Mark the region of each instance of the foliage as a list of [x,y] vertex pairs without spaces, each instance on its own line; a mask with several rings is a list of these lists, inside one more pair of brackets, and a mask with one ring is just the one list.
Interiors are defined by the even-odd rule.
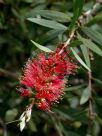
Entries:
[[[101,136],[102,130],[101,131],[102,125],[102,95],[101,91],[102,85],[102,63],[101,65],[102,57],[102,5],[95,0],[81,0],[79,3],[79,0],[16,0],[0,0],[0,33],[1,31],[0,40],[0,136],[12,136],[25,135],[30,136],[34,135],[43,136],[95,136]],[[41,52],[38,48],[44,51],[44,50],[48,52],[52,50],[54,51],[59,43],[65,43],[68,39],[70,39],[68,46],[71,47],[72,55],[76,60],[78,65],[80,66],[76,75],[72,77],[68,77],[69,79],[68,84],[65,89],[65,94],[63,100],[60,101],[60,103],[54,106],[53,111],[55,113],[47,113],[34,108],[32,112],[31,119],[22,133],[20,132],[18,126],[17,128],[18,119],[25,109],[26,105],[30,102],[20,97],[16,89],[19,84],[19,78],[22,71],[21,69],[30,56],[30,58],[35,57],[37,53]],[[8,123],[13,121],[17,121],[14,123]],[[33,42],[36,45],[34,47]]]

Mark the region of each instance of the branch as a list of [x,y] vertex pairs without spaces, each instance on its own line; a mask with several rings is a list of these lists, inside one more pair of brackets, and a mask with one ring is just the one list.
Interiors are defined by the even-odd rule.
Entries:
[[84,13],[82,13],[84,14],[79,17],[79,22],[81,25],[85,25],[89,23],[91,18],[90,17],[94,15],[99,8],[100,10],[101,4],[96,2],[94,6],[90,9]]
[[59,53],[60,54],[64,51],[62,50],[68,46],[66,45],[69,45],[74,36],[75,30],[71,33],[71,34],[69,38],[67,40],[62,48]]

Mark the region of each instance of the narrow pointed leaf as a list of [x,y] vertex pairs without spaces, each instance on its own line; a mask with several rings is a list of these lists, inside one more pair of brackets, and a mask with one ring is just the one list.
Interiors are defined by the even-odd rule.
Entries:
[[81,0],[79,3],[79,0],[75,0],[74,3],[74,13],[71,23],[69,27],[69,30],[70,32],[74,30],[73,29],[75,28],[75,25],[78,19],[81,14],[82,9],[84,4],[84,0]]
[[47,53],[54,52],[48,48],[41,45],[37,43],[32,40],[31,41],[36,47],[45,52],[49,52]]
[[102,34],[97,31],[87,27],[82,27],[81,30],[90,38],[95,42],[100,45],[102,46]]
[[78,34],[78,39],[83,42],[83,46],[84,45],[94,52],[101,56],[102,56],[102,50],[94,43],[90,40],[88,39],[84,39],[86,38],[80,37],[82,36]]
[[42,36],[43,37],[39,38],[39,42],[42,44],[47,42],[53,39],[58,37],[58,35],[63,33],[65,31],[61,30],[51,30],[49,31]]
[[86,46],[81,45],[81,47],[80,45],[84,58],[86,63],[89,68],[90,68],[90,63],[89,54],[88,50]]
[[78,8],[74,14],[73,19],[72,17],[72,21],[69,27],[69,32],[70,32],[74,29],[77,19],[78,21],[79,14],[79,10]]
[[90,22],[89,21],[88,25],[91,25],[102,21],[102,12],[99,13],[95,16],[94,16]]
[[89,89],[89,87],[88,87],[84,90],[83,91],[83,92],[81,96],[80,103],[81,105],[85,103],[89,100],[91,93]]
[[48,20],[39,18],[28,18],[26,19],[32,22],[40,25],[43,26],[54,29],[61,30],[67,30],[67,27],[55,21]]
[[92,79],[97,83],[102,86],[102,81],[100,79],[94,78]]
[[91,71],[90,69],[79,56],[73,48],[71,46],[71,49],[74,55],[81,65],[88,70]]
[[66,94],[68,90],[68,92],[71,91],[75,91],[80,89],[86,85],[83,84],[81,85],[71,87],[65,88]]
[[69,15],[66,14],[58,11],[46,10],[36,10],[35,9],[31,10],[31,11],[28,15],[28,16],[33,17],[36,15],[39,15],[46,18],[54,20],[61,22],[69,22],[71,20],[69,16]]
[[12,122],[14,120],[18,113],[17,109],[13,108],[15,109],[10,110],[12,109],[8,110],[7,111],[5,115],[5,120],[8,122]]
[[77,8],[78,10],[78,16],[82,15],[81,14],[82,9],[84,4],[84,0],[81,0],[79,3],[79,0],[75,0],[73,1],[74,3],[74,11],[75,13]]

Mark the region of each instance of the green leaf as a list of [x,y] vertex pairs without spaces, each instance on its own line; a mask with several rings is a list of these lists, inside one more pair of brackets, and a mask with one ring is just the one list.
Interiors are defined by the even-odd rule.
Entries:
[[15,109],[9,110],[7,111],[5,116],[5,120],[8,122],[10,122],[14,120],[18,113],[17,109],[13,108]]
[[49,31],[42,36],[43,37],[39,38],[39,42],[42,44],[43,44],[57,37],[58,37],[58,35],[63,33],[65,31],[61,30],[51,30]]
[[29,127],[31,131],[36,132],[37,130],[37,128],[35,122],[32,121],[34,120],[30,120],[28,124],[29,124]]
[[83,83],[82,85],[74,86],[66,88],[65,87],[65,91],[69,91],[67,92],[71,91],[75,91],[80,89],[85,86]]
[[84,0],[81,0],[79,3],[79,0],[75,0],[74,7],[74,13],[71,23],[69,27],[69,30],[70,32],[74,30],[73,29],[75,28],[75,25],[78,19],[81,14],[84,2]]
[[54,1],[53,3],[53,7],[58,10],[61,11],[70,11],[68,10],[72,9],[72,4],[69,0],[68,2],[64,0],[65,1]]
[[69,102],[71,108],[77,108],[78,104],[79,106],[79,101],[78,97],[70,97],[72,98],[68,98],[68,102]]
[[93,136],[98,136],[100,132],[101,128],[99,121],[98,121],[95,119],[93,123],[94,123],[93,126]]
[[72,41],[70,45],[71,47],[75,47],[82,44],[82,42],[78,40],[73,40],[75,41]]
[[81,96],[80,103],[81,105],[85,103],[89,100],[91,93],[89,89],[89,87],[88,87],[84,90],[83,91],[83,92]]
[[67,27],[61,24],[56,22],[57,21],[52,21],[38,18],[28,18],[26,19],[32,22],[40,25],[43,26],[54,29],[61,30],[65,30],[63,31],[67,30]]
[[70,120],[73,120],[68,114],[60,110],[56,109],[54,109],[54,112],[58,113],[62,118]]
[[19,16],[19,13],[15,10],[17,9],[12,8],[12,10],[11,8],[12,12],[16,18],[17,17],[19,20],[21,16]]
[[61,12],[49,10],[36,10],[35,9],[31,10],[31,11],[28,15],[28,16],[33,17],[36,15],[39,15],[46,18],[54,20],[61,22],[69,22],[71,20],[69,16],[69,15],[66,14]]
[[81,0],[79,3],[79,0],[74,0],[74,14],[78,8],[78,16],[82,15],[81,14],[84,3],[84,0]]
[[90,69],[79,56],[73,48],[71,46],[71,49],[74,55],[79,62],[80,62],[83,67],[90,71],[92,71]]
[[55,119],[53,115],[51,118],[53,122],[54,126],[55,127],[57,131],[59,136],[63,136],[63,134],[61,126],[59,124],[60,121]]
[[84,58],[86,63],[89,68],[90,68],[90,63],[89,54],[88,50],[86,46],[81,45],[81,47],[80,45]]
[[102,21],[102,12],[99,13],[95,16],[93,18],[88,24],[89,25],[91,25]]
[[86,38],[80,37],[82,36],[78,34],[78,39],[83,42],[83,47],[84,45],[94,52],[101,56],[102,56],[102,50],[94,43],[90,40],[88,39],[84,39]]
[[99,123],[102,127],[102,117],[101,119],[98,115],[96,118],[96,119]]
[[102,46],[102,34],[97,31],[87,27],[82,27],[81,30],[90,38],[95,42],[100,45]]
[[96,78],[92,78],[93,80],[101,86],[102,86],[102,81]]
[[45,52],[49,52],[47,53],[54,52],[48,48],[41,45],[37,43],[32,40],[31,41],[32,43],[41,50]]
[[78,13],[79,9],[77,9],[76,12],[75,12],[70,25],[69,28],[69,32],[70,32],[74,29],[76,22],[77,21],[79,16],[79,11]]

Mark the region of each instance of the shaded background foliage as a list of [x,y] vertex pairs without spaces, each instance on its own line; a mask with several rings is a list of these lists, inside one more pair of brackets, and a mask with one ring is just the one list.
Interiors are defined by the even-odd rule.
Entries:
[[[100,4],[95,12],[90,17],[85,27],[79,27],[77,31],[82,37],[80,38],[78,38],[71,42],[70,46],[75,47],[76,51],[83,60],[85,59],[86,64],[88,65],[87,54],[85,54],[85,50],[78,45],[85,44],[85,39],[91,39],[92,42],[88,44],[89,48],[93,47],[90,51],[91,64],[92,74],[92,98],[93,98],[92,102],[93,114],[90,119],[88,112],[89,108],[89,103],[88,101],[89,97],[89,93],[83,93],[88,85],[88,77],[87,70],[82,66],[78,63],[80,67],[77,74],[73,77],[69,77],[68,85],[65,89],[66,93],[63,99],[59,104],[54,106],[53,110],[55,114],[46,113],[34,108],[32,113],[32,117],[30,121],[27,125],[25,129],[22,133],[20,132],[16,122],[12,124],[5,124],[8,122],[18,119],[21,114],[24,110],[26,106],[29,102],[25,99],[22,99],[17,92],[16,88],[19,84],[18,78],[22,72],[22,68],[25,63],[29,57],[35,56],[39,51],[30,41],[31,39],[39,43],[52,49],[55,49],[58,44],[67,40],[69,32],[72,28],[77,26],[76,21],[78,20],[78,16],[92,8],[96,1],[94,0],[87,0],[84,2],[76,0],[30,0],[0,0],[0,136],[12,136],[25,135],[30,136],[34,135],[41,136],[65,136],[85,136],[89,134],[93,136],[101,136],[102,132],[101,127],[102,129],[102,91],[101,93],[102,87],[102,56],[101,51],[96,49],[96,46],[101,49],[102,41],[102,6],[100,2]],[[66,30],[65,28],[55,26],[54,22],[46,27],[42,26],[45,24],[38,25],[39,20],[37,23],[28,22],[27,17],[32,18],[32,17],[40,19],[53,20],[58,22],[66,26]],[[57,13],[52,16],[51,12],[49,16],[48,11],[42,12],[42,10],[61,11],[59,12],[66,13],[62,15]],[[83,102],[83,99],[86,99],[86,103]],[[82,99],[82,104],[80,104],[80,99]],[[83,42],[82,36],[85,38]],[[94,44],[97,45],[93,48]],[[49,28],[50,25],[53,28]],[[93,53],[96,52],[97,54]]]

